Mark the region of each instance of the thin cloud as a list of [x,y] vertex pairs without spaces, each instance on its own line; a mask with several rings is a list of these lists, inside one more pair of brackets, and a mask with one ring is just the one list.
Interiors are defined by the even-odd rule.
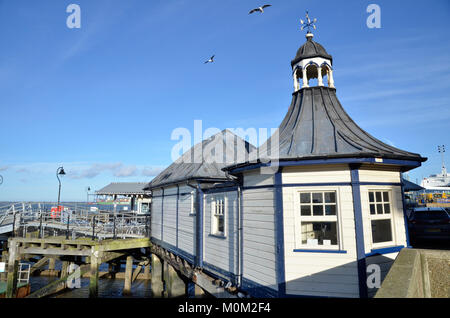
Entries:
[[9,169],[9,166],[0,166],[0,171],[5,171]]
[[88,168],[83,170],[79,171],[72,169],[67,169],[66,173],[69,178],[76,179],[91,179],[97,176],[101,173],[106,171],[110,171],[114,172],[119,169],[123,166],[123,163],[119,163],[103,164],[95,163]]
[[160,174],[164,169],[164,167],[154,166],[156,167],[147,167],[142,170],[141,174],[144,176],[148,176],[148,177],[152,176],[156,176]]
[[137,169],[136,166],[125,166],[121,168],[114,173],[114,176],[119,177],[126,177],[135,176],[136,174]]

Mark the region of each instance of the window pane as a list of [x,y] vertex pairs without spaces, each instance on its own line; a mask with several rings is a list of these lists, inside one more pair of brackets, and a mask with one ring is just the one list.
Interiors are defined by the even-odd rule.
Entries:
[[301,215],[304,216],[310,216],[311,214],[311,207],[309,206],[301,206]]
[[382,201],[381,196],[381,192],[376,192],[376,202],[381,202]]
[[316,216],[322,216],[323,214],[323,206],[321,205],[314,205],[313,208],[313,215]]
[[312,195],[313,199],[313,203],[322,203],[323,201],[323,194],[321,193],[313,193]]
[[389,202],[389,193],[387,192],[383,192],[383,201],[385,202]]
[[311,194],[309,193],[301,193],[300,196],[300,202],[303,203],[310,203],[311,201]]
[[325,203],[336,203],[336,196],[335,192],[327,192],[324,194],[325,198]]
[[389,242],[392,241],[391,224],[390,219],[386,220],[373,220],[371,221],[372,229],[372,237],[373,243]]
[[373,192],[369,192],[369,202],[374,202],[374,193]]
[[320,245],[323,246],[333,245],[337,245],[337,229],[336,222],[301,222],[302,240],[302,244],[310,246]]
[[326,205],[325,208],[325,214],[328,215],[336,215],[336,205]]
[[383,214],[383,206],[384,205],[380,204],[375,205],[377,206],[377,214]]
[[385,214],[389,214],[390,212],[390,204],[384,204],[384,212]]
[[370,204],[370,214],[376,214],[375,208],[375,204]]
[[224,231],[224,218],[223,216],[219,216],[218,219],[218,229],[217,227],[218,232],[223,233]]

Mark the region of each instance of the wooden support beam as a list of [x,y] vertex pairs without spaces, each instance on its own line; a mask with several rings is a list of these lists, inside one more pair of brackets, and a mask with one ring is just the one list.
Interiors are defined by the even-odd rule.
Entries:
[[101,263],[102,253],[97,250],[96,247],[92,247],[92,253],[90,259],[91,263],[90,264],[90,276],[89,293],[89,297],[92,298],[97,298],[98,296],[98,286],[99,272],[98,270]]
[[[54,263],[55,259],[53,258],[43,257],[31,267],[30,271],[30,275],[32,275],[35,271],[40,269],[48,263],[46,262],[52,261],[52,259]],[[50,267],[50,262],[49,265],[49,270],[51,266]],[[52,269],[54,269],[54,264],[53,267]]]
[[135,281],[142,269],[143,265],[138,265],[134,271],[132,276],[131,283],[133,283]]
[[154,299],[155,298],[159,298],[162,296],[163,288],[163,271],[161,259],[155,254],[151,254],[151,277],[152,275],[151,287]]
[[14,239],[10,239],[8,243],[9,249],[8,272],[7,277],[6,298],[11,298],[15,297],[17,288],[17,282],[18,272],[19,260],[18,247],[18,243]]
[[125,275],[125,279],[123,293],[124,295],[128,295],[131,294],[132,275],[133,257],[131,256],[127,256],[126,263]]

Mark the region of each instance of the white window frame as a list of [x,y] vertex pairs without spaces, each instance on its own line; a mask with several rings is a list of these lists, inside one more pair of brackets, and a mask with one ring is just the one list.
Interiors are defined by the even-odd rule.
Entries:
[[[294,211],[295,233],[295,249],[316,250],[334,250],[339,251],[344,249],[342,238],[341,204],[340,199],[340,193],[339,188],[321,187],[314,187],[310,188],[297,188],[294,192],[295,199],[294,200],[295,206]],[[302,216],[301,214],[300,193],[323,193],[325,192],[335,192],[336,196],[336,216]],[[302,244],[302,233],[301,222],[336,222],[337,240],[337,245],[312,245]]]
[[194,216],[192,215],[196,215],[196,207],[195,202],[196,197],[195,193],[196,194],[195,190],[194,190],[190,192],[190,210],[189,215]]
[[[226,222],[227,200],[225,196],[223,195],[216,195],[212,197],[211,204],[211,227],[210,231],[211,235],[223,237],[226,237],[225,233],[227,228]],[[220,215],[223,217],[223,232],[218,231],[218,219]]]
[[[396,238],[395,223],[394,214],[395,212],[393,208],[393,188],[368,188],[367,191],[368,213],[369,219],[369,223],[370,241],[372,249],[382,248],[383,247],[392,246],[396,245]],[[391,228],[391,241],[382,242],[376,243],[373,242],[372,222],[377,220],[390,220]],[[376,192],[381,192],[382,201],[383,207],[383,214],[377,214],[376,207]],[[385,204],[383,196],[383,192],[388,192],[389,200],[389,205],[390,213],[384,213],[384,204]],[[375,204],[375,214],[370,213],[370,204]],[[374,203],[370,203],[370,192],[374,192]]]

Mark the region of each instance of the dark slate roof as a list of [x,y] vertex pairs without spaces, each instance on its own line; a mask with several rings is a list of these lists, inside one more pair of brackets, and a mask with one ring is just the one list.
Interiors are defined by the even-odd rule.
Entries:
[[96,194],[101,195],[116,195],[137,194],[144,194],[148,192],[143,190],[143,188],[148,184],[145,182],[114,182],[97,191],[96,190]]
[[402,178],[403,187],[405,192],[414,191],[419,191],[425,189],[419,185],[416,184],[407,180]]
[[[294,93],[291,105],[284,119],[275,133],[257,151],[252,154],[251,160],[266,162],[273,159],[286,160],[297,160],[321,158],[364,157],[373,157],[425,161],[419,154],[409,152],[387,145],[369,134],[357,125],[344,110],[337,97],[335,89],[326,87],[312,87],[302,89]],[[278,155],[271,153],[270,149],[277,139],[279,140]],[[251,164],[247,162],[239,165],[227,167],[228,170],[235,167]]]
[[[248,160],[248,153],[255,150],[255,147],[228,130],[223,131],[195,145],[151,181],[145,189],[149,189],[191,180],[205,180],[223,182],[230,179],[222,169],[226,166]],[[218,160],[215,152],[221,148],[222,154]],[[240,156],[238,159],[238,151]]]
[[322,45],[312,40],[312,37],[307,37],[307,41],[298,49],[296,56],[292,61],[291,64],[293,66],[300,61],[306,58],[321,57],[328,59],[332,62],[332,56],[328,54]]

